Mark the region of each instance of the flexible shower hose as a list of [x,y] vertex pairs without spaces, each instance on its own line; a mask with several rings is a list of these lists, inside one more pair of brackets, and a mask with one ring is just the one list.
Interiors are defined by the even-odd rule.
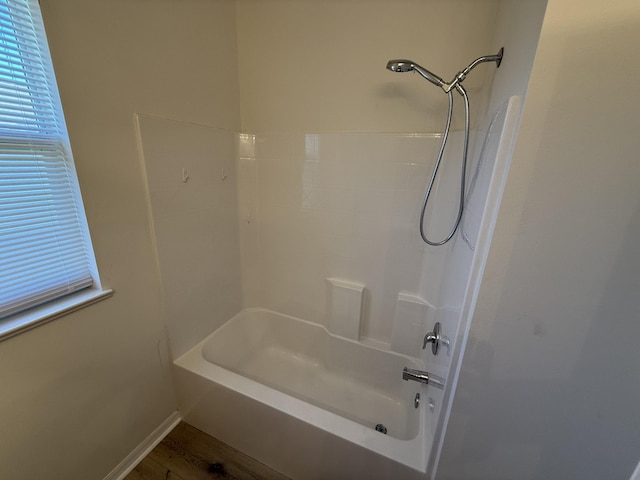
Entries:
[[444,153],[447,142],[452,119],[453,107],[453,95],[451,91],[447,92],[448,98],[448,113],[445,128],[436,162],[425,195],[420,215],[419,226],[421,237],[426,244],[433,246],[440,246],[446,244],[455,234],[459,226],[464,208],[465,189],[468,149],[469,140],[470,120],[469,102],[467,94],[464,88],[459,83],[455,88],[464,99],[465,109],[465,131],[461,172],[460,179],[460,190],[459,205],[456,220],[449,234],[442,241],[431,241],[427,236],[424,227],[424,219],[427,206],[437,175]]

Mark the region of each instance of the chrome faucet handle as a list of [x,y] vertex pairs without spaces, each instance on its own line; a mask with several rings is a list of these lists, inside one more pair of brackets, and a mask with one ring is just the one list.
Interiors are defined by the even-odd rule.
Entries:
[[448,347],[449,345],[449,340],[441,335],[441,326],[440,322],[436,322],[433,331],[429,332],[425,335],[422,348],[425,349],[428,343],[432,343],[431,348],[433,355],[437,355],[439,351],[440,343]]

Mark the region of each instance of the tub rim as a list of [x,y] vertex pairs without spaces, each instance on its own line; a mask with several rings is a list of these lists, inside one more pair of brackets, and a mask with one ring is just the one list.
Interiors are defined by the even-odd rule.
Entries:
[[[210,338],[230,324],[232,320],[242,313],[265,312],[317,327],[321,327],[326,334],[358,345],[419,363],[419,359],[332,334],[323,325],[261,307],[249,307],[240,311],[175,360],[174,365],[243,395],[251,399],[315,427],[421,472],[426,473],[428,456],[426,424],[426,402],[422,402],[419,407],[419,423],[418,432],[414,438],[404,440],[381,434],[372,429],[347,418],[295,397],[206,360],[203,355],[203,349]],[[420,396],[427,399],[427,387],[420,384]]]

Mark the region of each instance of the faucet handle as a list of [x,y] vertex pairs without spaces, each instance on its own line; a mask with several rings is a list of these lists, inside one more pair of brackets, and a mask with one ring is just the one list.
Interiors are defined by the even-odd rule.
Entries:
[[440,322],[436,322],[432,332],[429,332],[425,335],[422,348],[425,349],[428,343],[432,343],[431,348],[433,355],[437,355],[439,351],[440,343],[448,347],[449,345],[449,340],[441,335],[441,326]]

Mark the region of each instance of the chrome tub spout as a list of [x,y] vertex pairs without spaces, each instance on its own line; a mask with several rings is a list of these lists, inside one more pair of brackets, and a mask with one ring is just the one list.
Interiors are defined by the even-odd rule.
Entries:
[[445,385],[445,379],[432,374],[428,372],[404,367],[402,376],[403,380],[412,380],[421,383],[435,386],[436,388],[443,389]]

